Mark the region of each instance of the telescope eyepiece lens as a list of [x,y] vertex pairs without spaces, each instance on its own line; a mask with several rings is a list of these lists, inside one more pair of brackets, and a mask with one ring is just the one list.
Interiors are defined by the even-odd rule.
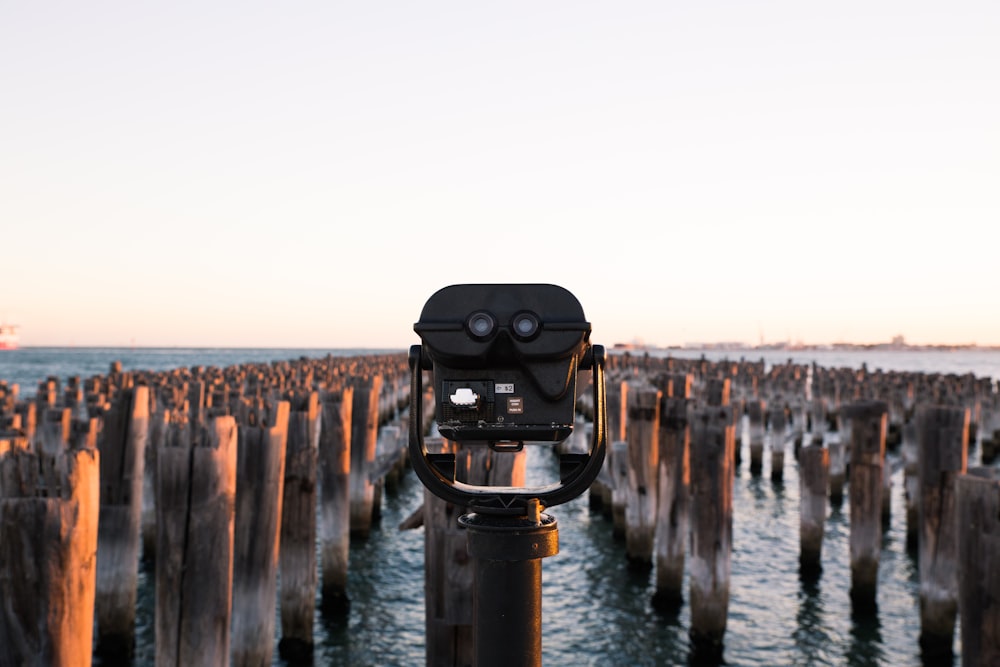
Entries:
[[476,311],[469,316],[466,323],[468,332],[475,338],[479,339],[483,339],[487,338],[493,334],[496,328],[496,320],[493,315],[485,311]]
[[513,326],[512,329],[516,337],[523,340],[529,340],[538,334],[540,327],[540,322],[537,315],[529,311],[522,311],[514,316],[512,322]]

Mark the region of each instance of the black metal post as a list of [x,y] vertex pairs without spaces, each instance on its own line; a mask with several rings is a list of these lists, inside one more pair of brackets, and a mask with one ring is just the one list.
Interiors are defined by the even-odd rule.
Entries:
[[541,558],[558,554],[558,531],[556,519],[537,510],[533,516],[522,517],[475,513],[466,514],[459,518],[459,524],[468,530],[468,550],[474,560],[475,586],[473,631],[475,645],[476,667],[541,666]]

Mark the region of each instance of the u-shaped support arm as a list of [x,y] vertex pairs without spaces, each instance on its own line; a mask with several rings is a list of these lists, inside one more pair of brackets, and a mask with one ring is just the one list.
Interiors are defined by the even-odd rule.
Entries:
[[535,501],[543,507],[550,507],[570,501],[587,490],[600,473],[605,457],[607,440],[605,380],[604,376],[605,348],[600,345],[592,345],[581,361],[581,368],[585,369],[589,361],[592,375],[594,411],[592,442],[590,452],[581,454],[562,454],[560,460],[560,482],[534,487],[481,486],[455,481],[455,453],[437,454],[427,452],[423,436],[423,371],[431,369],[429,361],[423,358],[421,345],[412,345],[409,352],[409,364],[411,372],[409,450],[412,466],[421,482],[438,497],[474,512],[521,516],[527,514],[529,501]]

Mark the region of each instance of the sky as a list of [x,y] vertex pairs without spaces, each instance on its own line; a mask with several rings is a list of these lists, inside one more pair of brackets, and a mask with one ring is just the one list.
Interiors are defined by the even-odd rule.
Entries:
[[659,347],[701,342],[887,342],[897,334],[914,343],[1000,345],[1000,4],[996,0],[932,2],[918,0],[709,2],[437,2],[95,2],[0,2],[0,321],[18,324],[22,345],[404,348],[420,341],[412,329],[426,300],[442,286],[461,283],[553,283],[571,290],[583,307],[596,344],[643,341]]

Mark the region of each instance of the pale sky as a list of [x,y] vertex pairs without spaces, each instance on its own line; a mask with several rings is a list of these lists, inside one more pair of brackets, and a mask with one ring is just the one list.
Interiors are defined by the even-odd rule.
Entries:
[[420,342],[411,327],[433,291],[453,283],[548,282],[575,293],[593,327],[592,341],[609,345],[636,339],[662,346],[698,341],[886,342],[899,333],[912,343],[1000,343],[1000,2],[981,1],[711,2],[225,2],[2,2],[0,13],[0,319],[20,325],[21,345],[400,347]]

